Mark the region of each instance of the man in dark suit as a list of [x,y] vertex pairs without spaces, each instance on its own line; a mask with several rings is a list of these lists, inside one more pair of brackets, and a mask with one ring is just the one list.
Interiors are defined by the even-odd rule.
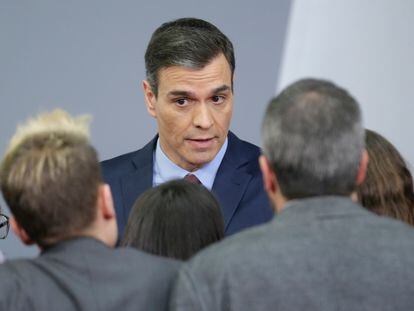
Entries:
[[265,188],[279,215],[269,223],[243,232],[203,251],[182,267],[170,306],[172,310],[319,310],[411,310],[414,303],[413,281],[414,277],[414,230],[404,223],[372,214],[351,199],[357,185],[363,181],[368,159],[364,146],[364,131],[357,102],[344,90],[327,81],[308,79],[297,82],[290,86],[271,102],[267,110],[263,126],[264,154],[260,159]]
[[235,61],[232,43],[217,27],[205,21],[192,18],[183,18],[161,25],[153,34],[146,51],[145,58],[147,78],[143,83],[146,104],[149,114],[157,120],[158,135],[142,149],[103,162],[102,167],[105,180],[111,185],[118,217],[118,226],[121,235],[127,221],[130,210],[137,197],[148,188],[173,179],[182,178],[190,174],[215,194],[221,205],[225,224],[225,234],[231,234],[248,227],[271,220],[272,212],[261,182],[262,178],[258,164],[259,148],[236,137],[229,129],[233,106],[233,81]]
[[109,186],[103,183],[96,152],[89,142],[87,126],[83,119],[73,119],[61,109],[35,118],[19,128],[12,140],[1,165],[0,181],[4,197],[13,215],[10,221],[13,229],[25,244],[35,243],[41,248],[41,255],[34,259],[12,260],[0,265],[0,310],[166,310],[172,281],[175,277],[178,266],[178,262],[154,256],[132,249],[125,248],[113,249],[117,239],[117,224]]

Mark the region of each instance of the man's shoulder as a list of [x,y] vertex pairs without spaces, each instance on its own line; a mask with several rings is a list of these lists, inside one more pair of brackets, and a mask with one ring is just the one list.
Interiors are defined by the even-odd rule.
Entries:
[[105,160],[101,162],[101,166],[103,173],[106,179],[109,175],[116,174],[123,174],[124,172],[134,168],[135,163],[145,164],[152,161],[152,153],[155,146],[156,141],[157,137],[153,139],[141,148],[137,150],[130,152]]
[[101,166],[103,170],[107,170],[111,169],[118,170],[120,169],[129,167],[131,164],[132,159],[133,159],[139,155],[141,151],[142,153],[142,149],[140,149],[130,152],[105,160],[101,162]]
[[223,161],[227,163],[232,163],[233,166],[235,163],[238,168],[243,167],[249,174],[256,175],[260,178],[261,183],[261,171],[260,171],[258,159],[261,153],[261,149],[257,146],[249,142],[240,139],[233,133],[229,131],[228,139],[229,137],[229,144]]
[[[214,271],[220,270],[219,274],[230,271],[234,271],[239,267],[258,264],[269,261],[266,259],[281,260],[287,256],[295,256],[292,254],[302,252],[306,253],[307,249],[315,249],[319,245],[320,249],[331,247],[329,241],[338,237],[337,243],[352,243],[350,249],[357,244],[360,249],[371,249],[378,254],[383,253],[410,254],[410,258],[414,258],[414,228],[400,221],[386,217],[376,215],[367,211],[361,207],[360,213],[349,214],[349,218],[345,216],[348,212],[335,216],[320,217],[320,221],[310,216],[308,226],[303,226],[301,222],[296,223],[283,220],[281,216],[269,222],[243,231],[203,250],[185,265],[186,269],[209,274],[212,266]],[[318,240],[321,234],[332,234],[329,238]],[[407,260],[414,264],[414,259],[410,260],[406,258],[401,261]],[[316,225],[311,227],[311,222]],[[300,248],[295,250],[295,245]],[[323,227],[318,225],[323,223]]]
[[[146,300],[151,303],[159,299],[164,300],[170,291],[181,266],[181,262],[173,259],[158,256],[146,253],[137,249],[125,247],[121,247],[113,250],[112,256],[104,263],[108,264],[109,273],[104,272],[104,278],[110,277],[115,287],[122,288],[134,288],[142,294],[147,296]],[[97,268],[97,273],[98,277],[103,268]]]
[[7,278],[4,276],[9,276],[9,277],[13,276],[14,280],[19,279],[24,279],[27,275],[28,277],[27,271],[31,270],[32,268],[36,266],[36,262],[38,261],[38,256],[37,258],[33,258],[15,259],[7,260],[2,264],[0,266],[0,275],[2,280]]
[[138,250],[134,248],[124,247],[113,248],[108,246],[100,241],[88,238],[81,238],[70,240],[60,244],[56,248],[51,250],[34,260],[46,265],[52,266],[56,262],[61,262],[76,269],[82,270],[84,268],[94,271],[98,276],[102,271],[101,267],[105,267],[107,271],[114,274],[121,273],[122,268],[119,268],[120,264],[126,271],[130,270],[133,275],[134,272],[143,274],[152,269],[168,272],[169,270],[174,271],[177,267],[177,262],[171,259],[155,256]]
[[[22,261],[20,260],[8,260],[1,264],[0,265],[0,276],[1,280],[8,281],[12,280],[12,275],[15,279],[17,277],[16,268],[16,262]],[[1,281],[3,282],[0,282],[0,288],[5,285],[5,282]]]
[[128,263],[129,268],[136,267],[138,271],[139,268],[144,269],[146,273],[151,275],[154,273],[162,275],[164,272],[164,275],[175,274],[181,265],[181,262],[177,260],[169,258],[153,255],[134,248],[126,247],[117,247],[114,251],[116,257],[119,257],[119,262],[123,262]]
[[[58,306],[73,306],[73,301],[69,297],[74,297],[81,306],[87,309],[96,303],[96,299],[103,303],[112,303],[114,299],[122,302],[124,310],[142,309],[143,306],[150,304],[157,305],[154,309],[159,310],[164,309],[170,289],[176,277],[180,265],[177,261],[148,254],[134,249],[122,248],[114,249],[101,247],[99,252],[93,250],[75,254],[64,252],[42,255],[34,259],[12,260],[0,265],[0,310],[10,310],[12,305],[14,310],[27,310],[27,306],[37,306],[33,309],[43,309],[48,305],[50,309],[54,309]],[[92,291],[101,295],[100,298],[92,297],[87,293]],[[107,292],[111,292],[111,296],[104,296]],[[48,292],[50,297],[43,295],[44,292]]]
[[[381,242],[381,245],[386,244],[398,249],[404,250],[404,252],[409,251],[414,257],[414,230],[413,226],[399,220],[385,216],[376,215],[369,212],[370,216],[369,221],[363,228],[367,231],[365,235],[370,238]],[[395,243],[396,240],[399,243]]]
[[261,225],[246,229],[206,248],[192,258],[189,262],[184,265],[191,270],[204,271],[208,272],[213,266],[215,271],[220,270],[237,269],[245,262],[251,261],[251,259],[257,258],[257,252],[268,247],[268,243],[274,238],[272,221]]
[[242,152],[251,157],[257,157],[261,154],[261,149],[257,146],[254,144],[241,139],[232,132],[230,131],[228,135],[230,148],[229,147],[229,151]]
[[0,265],[0,310],[11,310],[12,307],[14,311],[15,310],[24,310],[24,308],[28,294],[24,286],[26,284],[30,284],[26,278],[30,274],[31,270],[28,268],[31,264],[31,260],[24,259],[24,260],[18,259],[20,260],[15,260],[7,261],[1,264]]
[[[132,277],[135,275],[146,275],[149,281],[149,276],[157,274],[162,277],[167,278],[173,277],[182,263],[173,259],[152,255],[136,249],[127,247],[123,247],[113,248],[100,245],[100,244],[95,247],[91,244],[91,250],[73,249],[74,252],[78,252],[80,254],[69,254],[65,251],[58,252],[54,254],[47,254],[31,259],[20,259],[8,261],[2,265],[8,274],[13,274],[19,278],[34,277],[38,274],[42,274],[49,270],[46,274],[53,274],[53,271],[62,272],[59,267],[75,271],[84,271],[88,270],[92,274],[100,275],[100,273],[118,275],[122,275],[124,270]],[[26,273],[31,270],[33,273]]]

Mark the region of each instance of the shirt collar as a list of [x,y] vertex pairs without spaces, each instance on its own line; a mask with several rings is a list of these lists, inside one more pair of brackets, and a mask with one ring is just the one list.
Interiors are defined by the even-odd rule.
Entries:
[[216,174],[227,149],[228,143],[228,139],[227,137],[219,151],[213,160],[197,170],[193,172],[190,172],[180,167],[170,160],[161,148],[159,139],[158,138],[156,148],[154,154],[154,173],[153,186],[156,186],[162,183],[175,179],[181,179],[190,173],[196,176],[207,189],[211,190],[213,185]]

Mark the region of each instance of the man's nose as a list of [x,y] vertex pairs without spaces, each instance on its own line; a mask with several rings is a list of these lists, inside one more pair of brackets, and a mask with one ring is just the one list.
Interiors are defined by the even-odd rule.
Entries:
[[194,126],[198,128],[205,129],[209,129],[214,123],[214,119],[208,106],[208,104],[204,103],[200,103],[196,109],[194,110],[193,121]]

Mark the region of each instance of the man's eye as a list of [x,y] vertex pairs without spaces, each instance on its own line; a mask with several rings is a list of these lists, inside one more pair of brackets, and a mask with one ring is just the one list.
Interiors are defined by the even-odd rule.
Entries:
[[211,99],[214,104],[220,104],[224,102],[224,97],[222,96],[216,95],[211,98]]
[[186,100],[188,99],[181,98],[176,100],[175,99],[175,103],[180,106],[186,105],[188,101]]

